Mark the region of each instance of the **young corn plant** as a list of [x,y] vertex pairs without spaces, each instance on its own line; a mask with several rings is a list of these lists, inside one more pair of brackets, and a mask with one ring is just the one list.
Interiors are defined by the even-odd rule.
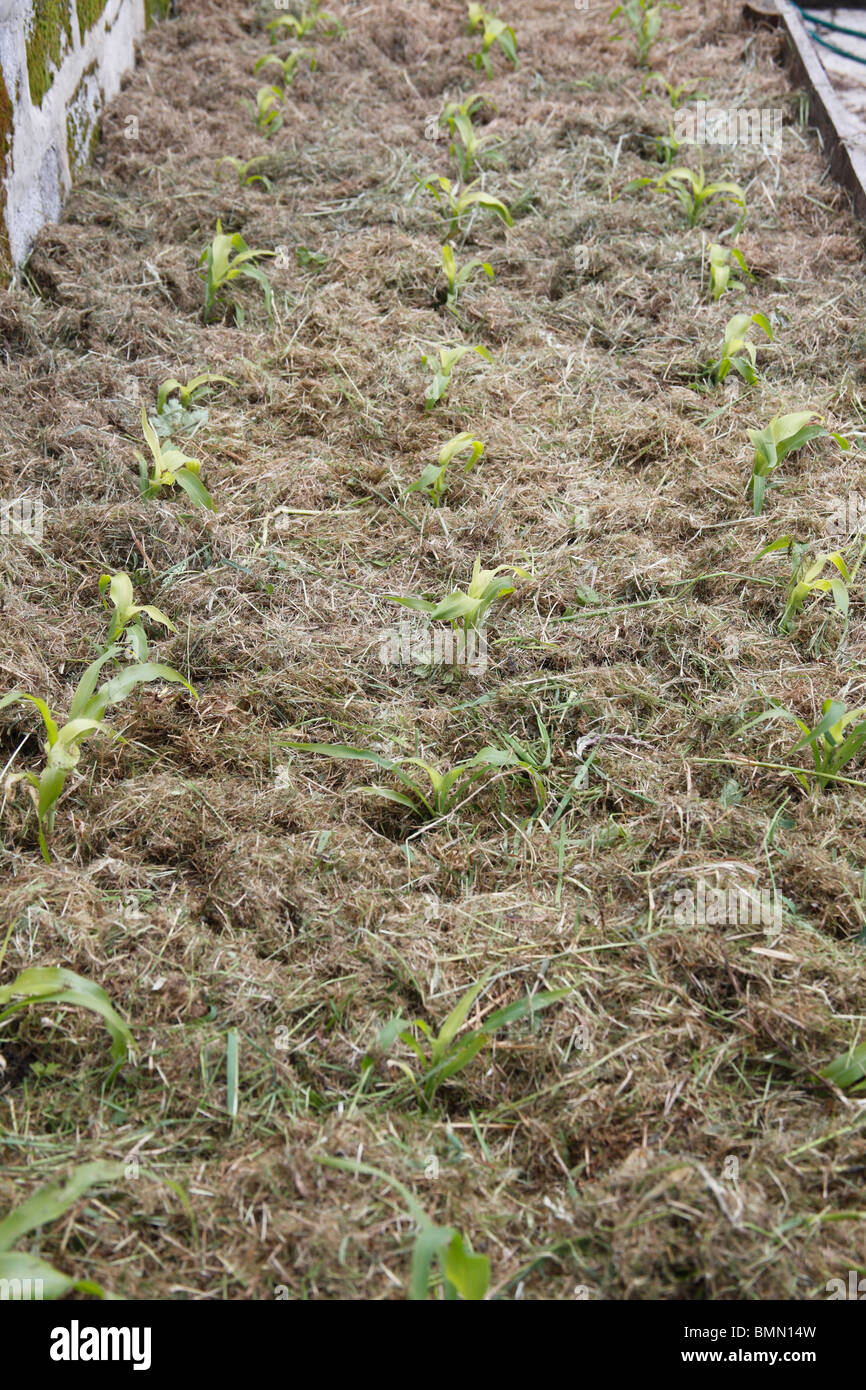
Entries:
[[743,209],[737,224],[738,231],[745,220],[747,210],[744,191],[739,184],[727,181],[707,183],[703,169],[697,172],[685,166],[677,166],[668,170],[657,179],[645,177],[630,181],[623,191],[631,192],[647,186],[660,195],[675,197],[685,213],[689,227],[693,229],[698,224],[706,207],[719,198]]
[[531,579],[532,575],[521,567],[504,564],[490,570],[481,568],[480,557],[474,563],[471,579],[466,591],[456,590],[435,602],[416,595],[405,596],[388,594],[386,598],[403,606],[428,615],[432,621],[447,621],[465,633],[482,627],[493,604],[515,591],[514,583],[500,577],[505,571],[518,578]]
[[[866,742],[866,706],[849,711],[840,701],[826,699],[822,706],[822,717],[813,728],[775,700],[769,708],[742,726],[741,733],[762,722],[783,718],[791,720],[797,724],[803,736],[790,749],[790,757],[807,748],[811,749],[814,765],[814,779],[823,790],[841,774],[842,769],[855,757]],[[807,775],[795,771],[794,775],[805,790],[810,789]]]
[[[31,703],[38,709],[46,732],[45,765],[40,775],[30,771],[12,774],[6,779],[5,794],[17,783],[24,782],[29,786],[36,809],[40,850],[46,862],[50,862],[46,838],[53,828],[56,807],[68,777],[78,765],[83,741],[97,732],[114,733],[103,722],[106,710],[128,698],[138,685],[158,681],[182,684],[196,699],[196,692],[186,679],[172,667],[146,660],[123,665],[120,671],[102,684],[98,684],[102,670],[107,664],[147,650],[146,638],[135,629],[140,626],[140,614],[145,613],[164,625],[170,621],[159,610],[131,604],[131,586],[122,582],[128,577],[119,575],[108,583],[114,610],[109,631],[115,639],[124,637],[126,646],[115,640],[86,668],[79,681],[65,722],[51,711],[44,699],[15,689],[0,700],[0,710],[16,704]],[[101,579],[100,588],[104,597],[105,585]]]
[[748,429],[747,433],[755,451],[748,489],[752,491],[753,513],[758,516],[762,513],[767,488],[771,486],[770,475],[786,457],[812,439],[825,436],[832,437],[844,451],[851,445],[842,435],[826,429],[814,411],[802,411],[774,417],[762,430]]
[[109,608],[105,596],[107,590],[112,609],[107,638],[108,645],[124,640],[128,647],[128,656],[140,662],[147,662],[149,650],[148,640],[141,619],[141,615],[146,615],[172,633],[177,633],[177,628],[161,610],[151,605],[135,605],[132,581],[124,571],[114,575],[102,574],[99,580],[99,589],[104,608]]
[[241,186],[248,186],[260,181],[268,192],[272,191],[273,183],[263,174],[255,171],[255,166],[264,163],[269,157],[260,155],[247,161],[231,156],[224,156],[216,163],[216,177],[220,178],[220,171],[223,165],[228,165],[235,173]]
[[426,354],[422,356],[422,364],[427,365],[432,363],[433,375],[425,399],[425,410],[429,413],[448,392],[454,367],[469,353],[475,353],[491,364],[495,361],[488,349],[480,345],[458,345],[452,348],[440,347],[437,360]]
[[716,385],[721,384],[733,369],[750,385],[756,384],[758,379],[756,369],[756,347],[746,336],[750,325],[754,324],[761,328],[769,339],[773,339],[772,326],[762,313],[756,312],[751,315],[745,314],[734,315],[726,326],[720,357],[707,365],[706,371]]
[[476,92],[467,97],[463,102],[449,101],[444,106],[438,122],[440,127],[447,126],[450,133],[454,134],[455,127],[454,123],[458,114],[462,114],[470,120],[485,106],[497,111],[496,104],[486,95]]
[[311,72],[316,69],[316,56],[313,50],[302,47],[291,51],[284,60],[275,53],[263,54],[254,64],[254,72],[258,73],[262,67],[274,64],[281,68],[284,88],[288,88],[293,82],[299,68],[302,64],[306,64]]
[[673,162],[679,151],[686,142],[678,139],[674,132],[673,124],[669,122],[669,130],[667,136],[656,136],[655,141],[656,154],[659,162],[669,170],[673,167]]
[[483,272],[491,282],[494,278],[494,272],[491,265],[478,259],[471,259],[458,269],[451,244],[445,243],[442,248],[442,265],[446,280],[446,307],[455,314],[460,292],[478,272]]
[[[271,251],[250,249],[239,232],[231,235],[223,233],[221,223],[218,219],[215,238],[203,251],[199,260],[205,288],[204,321],[208,322],[215,308],[225,302],[225,289],[239,277],[249,277],[261,286],[264,296],[269,322],[272,318],[273,295],[270,284],[263,270],[253,262],[276,255]],[[244,311],[236,302],[233,306],[236,324],[241,327],[244,321]]]
[[489,980],[489,973],[465,992],[436,1034],[423,1019],[410,1020],[397,1016],[389,1020],[378,1036],[376,1050],[380,1055],[388,1053],[398,1039],[413,1052],[419,1064],[419,1070],[400,1060],[392,1062],[408,1078],[423,1109],[429,1113],[441,1084],[461,1072],[488,1044],[495,1033],[512,1023],[528,1016],[532,1017],[568,995],[569,990],[559,989],[525,997],[492,1013],[477,1027],[467,1028],[467,1021],[470,1011]]
[[474,1253],[467,1239],[453,1227],[443,1227],[434,1223],[403,1184],[381,1169],[353,1160],[340,1159],[326,1155],[314,1155],[322,1164],[350,1174],[370,1176],[391,1188],[402,1198],[409,1216],[416,1226],[409,1284],[409,1298],[413,1301],[426,1301],[429,1295],[434,1261],[438,1264],[442,1287],[444,1301],[482,1301],[490,1284],[490,1262],[487,1256]]
[[[663,8],[679,8],[679,4],[654,3],[650,0],[626,0],[612,11],[608,20],[612,25],[618,18],[627,23],[639,67],[647,66],[650,52],[660,33]],[[622,31],[613,36],[615,41],[624,41],[628,35]]]
[[[377,784],[354,788],[355,793],[372,795],[407,809],[424,824],[428,825],[449,815],[457,803],[475,783],[498,771],[503,775],[522,774],[528,777],[535,792],[539,811],[547,798],[543,782],[534,766],[521,760],[514,750],[486,746],[471,758],[460,761],[445,771],[417,757],[393,759],[354,746],[310,743],[291,741],[281,746],[342,760],[354,760],[369,763],[386,771],[399,782],[401,790]],[[422,776],[407,770],[418,768]]]
[[301,269],[316,273],[324,269],[327,265],[327,259],[326,255],[311,250],[304,246],[300,245],[295,248],[295,256],[298,265]]
[[448,489],[446,474],[450,464],[462,455],[468,454],[468,458],[464,461],[464,472],[468,473],[484,452],[484,444],[475,438],[468,432],[462,432],[445,443],[440,451],[437,463],[428,465],[417,480],[406,490],[407,494],[418,491],[424,493],[431,501],[435,507],[439,507],[443,496]]
[[713,301],[717,302],[729,290],[743,290],[747,287],[744,283],[733,275],[732,259],[749,279],[754,279],[741,252],[736,248],[728,248],[712,243],[708,249],[708,261],[710,272],[710,290]]
[[479,135],[472,123],[471,117],[458,109],[449,122],[453,138],[450,147],[450,152],[457,162],[462,180],[469,179],[476,164],[480,167],[480,162],[483,157],[489,157],[502,144],[491,136]]
[[284,99],[284,95],[278,87],[268,84],[258,88],[254,103],[245,100],[245,104],[255,118],[257,129],[268,139],[284,125],[284,118],[279,109]]
[[516,38],[514,28],[488,12],[478,3],[469,3],[467,14],[470,35],[480,31],[481,49],[468,55],[470,61],[478,72],[483,69],[488,78],[492,78],[493,72],[490,55],[493,48],[497,44],[508,61],[516,68],[518,63]]
[[198,460],[188,457],[170,444],[165,449],[156,432],[148,420],[144,406],[142,408],[142,427],[144,438],[152,457],[149,473],[144,455],[136,451],[139,468],[139,484],[142,498],[149,499],[159,496],[164,488],[171,488],[178,485],[185,491],[194,504],[210,510],[214,509],[213,499],[199,477],[201,465]]
[[675,85],[669,82],[660,71],[654,71],[649,73],[643,81],[641,87],[641,95],[645,96],[648,89],[651,84],[659,85],[667,95],[672,109],[677,110],[689,99],[699,99],[706,95],[697,89],[686,84]]
[[177,432],[191,436],[209,419],[208,408],[197,404],[200,398],[208,394],[213,383],[238,384],[228,378],[214,373],[201,373],[186,385],[173,378],[162,383],[158,389],[157,404],[157,416],[150,422],[161,440]]
[[281,39],[289,35],[295,39],[299,40],[315,30],[318,17],[314,11],[306,10],[300,16],[290,15],[281,16],[269,23],[266,28],[269,33],[272,45],[276,45]]
[[790,536],[783,536],[762,548],[754,558],[759,559],[783,549],[787,551],[791,562],[791,568],[785,607],[779,623],[779,630],[786,634],[791,632],[799,615],[810,598],[830,593],[836,610],[846,619],[849,611],[849,586],[853,580],[841,551],[821,553],[809,558],[810,544],[797,542]]
[[289,15],[281,16],[265,26],[270,35],[272,45],[277,44],[280,39],[290,35],[298,40],[315,31],[321,23],[324,27],[322,31],[326,37],[345,34],[345,26],[329,11],[322,9],[320,3],[314,3],[302,10],[300,16]]
[[477,209],[485,209],[498,217],[509,227],[513,225],[513,215],[504,203],[478,187],[479,179],[461,189],[460,185],[443,176],[424,181],[420,179],[410,201],[412,201],[420,189],[427,191],[434,197],[445,223],[444,242],[456,240],[466,216]]

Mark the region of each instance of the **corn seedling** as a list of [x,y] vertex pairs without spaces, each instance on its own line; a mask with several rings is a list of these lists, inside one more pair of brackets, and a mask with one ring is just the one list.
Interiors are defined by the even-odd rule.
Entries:
[[[233,281],[242,276],[254,279],[262,287],[269,321],[272,317],[272,290],[263,269],[252,263],[264,257],[274,256],[274,252],[250,249],[239,232],[232,235],[224,233],[218,219],[216,234],[211,244],[204,249],[199,260],[205,285],[204,319],[208,320],[217,304],[221,303],[226,287]],[[244,313],[240,305],[234,304],[235,322],[240,326],[244,320]]]
[[487,1256],[473,1253],[468,1241],[455,1228],[438,1226],[428,1216],[405,1186],[386,1172],[370,1165],[324,1155],[315,1155],[318,1162],[348,1174],[370,1176],[394,1190],[404,1201],[407,1213],[417,1228],[411,1263],[409,1298],[414,1301],[427,1301],[434,1259],[439,1267],[444,1298],[447,1302],[456,1300],[479,1301],[484,1299],[490,1280],[490,1262]]
[[427,614],[432,621],[448,621],[465,632],[481,629],[492,605],[500,599],[514,592],[514,583],[499,577],[506,571],[516,577],[529,579],[533,576],[521,567],[504,564],[490,570],[482,569],[480,559],[475,559],[470,583],[466,591],[456,590],[435,602],[416,595],[404,596],[388,594],[386,598],[413,610]]
[[797,450],[810,440],[818,437],[832,436],[844,451],[850,447],[848,440],[838,433],[827,430],[813,411],[804,411],[774,417],[762,430],[750,429],[746,431],[755,451],[749,488],[752,492],[754,515],[762,514],[767,486],[771,486],[770,475],[789,454]]
[[480,163],[482,156],[489,155],[502,143],[489,136],[479,136],[472,123],[471,116],[458,109],[449,122],[453,138],[449,150],[458,163],[461,176],[464,180],[469,178],[475,165]]
[[[823,789],[841,773],[842,768],[855,757],[866,742],[866,706],[848,712],[842,702],[826,699],[822,706],[822,717],[814,729],[776,701],[771,702],[771,708],[764,711],[742,727],[742,732],[768,720],[783,718],[791,720],[799,726],[802,736],[789,751],[792,756],[808,747],[812,753],[815,771],[815,780]],[[795,772],[796,779],[807,791],[810,785],[806,775]]]
[[756,312],[751,315],[743,314],[734,315],[726,326],[720,357],[708,364],[706,370],[716,384],[721,384],[733,368],[750,386],[757,383],[756,362],[756,346],[746,337],[750,324],[758,325],[772,341],[773,335],[771,325],[763,314]]
[[272,45],[276,45],[281,39],[289,35],[295,39],[299,40],[315,30],[317,22],[317,14],[306,11],[300,16],[289,15],[281,16],[269,23],[266,28],[270,35]]
[[481,93],[473,93],[462,102],[449,101],[443,108],[438,123],[440,127],[447,125],[450,132],[453,136],[455,119],[459,113],[471,120],[484,105],[490,107],[493,111],[497,110],[496,104],[488,97]]
[[[628,24],[635,49],[638,65],[642,67],[647,66],[650,50],[657,39],[661,28],[662,12],[664,8],[679,8],[679,5],[663,3],[651,3],[651,0],[626,0],[612,11],[608,22],[612,24],[620,17]],[[614,37],[614,41],[622,41],[628,36],[624,33],[618,32]]]
[[177,432],[191,436],[208,420],[209,414],[207,407],[195,404],[201,397],[208,394],[212,383],[238,384],[228,378],[214,373],[203,373],[185,385],[176,379],[169,379],[160,385],[157,398],[157,416],[150,422],[161,440]]
[[[114,610],[109,631],[117,638],[125,637],[128,647],[114,640],[85,670],[77,685],[66,722],[52,713],[44,699],[15,689],[0,700],[0,710],[15,704],[30,703],[38,709],[46,732],[45,765],[40,775],[29,771],[11,774],[6,780],[4,794],[22,780],[29,785],[36,809],[40,849],[46,862],[50,862],[46,839],[53,827],[56,807],[68,776],[78,765],[83,741],[98,731],[113,733],[102,721],[106,710],[128,698],[137,685],[158,681],[180,683],[197,699],[196,692],[186,679],[172,667],[144,660],[125,665],[118,673],[99,686],[100,673],[108,662],[147,651],[147,643],[138,616],[144,612],[164,625],[172,626],[159,609],[131,604],[132,589],[125,574],[110,579],[108,587]],[[104,597],[105,585],[101,579],[100,589]]]
[[301,64],[307,64],[311,73],[316,67],[316,56],[313,50],[306,48],[299,48],[291,51],[286,58],[282,60],[276,53],[269,53],[261,56],[254,65],[254,72],[258,73],[261,68],[267,65],[274,64],[281,67],[284,87],[290,86]]
[[672,109],[677,110],[689,99],[699,99],[706,95],[696,88],[690,87],[686,84],[675,85],[670,83],[660,71],[654,71],[649,73],[643,81],[641,88],[641,95],[645,96],[648,88],[652,84],[659,85],[667,95]]
[[679,141],[674,132],[673,125],[669,122],[669,133],[665,136],[659,136],[655,138],[656,155],[659,161],[668,169],[672,168],[674,159],[685,141]]
[[741,208],[742,213],[738,223],[738,229],[746,219],[745,191],[737,184],[732,182],[707,183],[702,167],[698,173],[684,165],[669,169],[657,179],[645,177],[630,181],[623,191],[631,192],[650,185],[655,193],[674,196],[684,211],[690,228],[697,226],[705,208],[716,199],[726,200]]
[[[425,398],[425,408],[429,413],[448,392],[453,368],[468,354],[474,352],[489,363],[493,363],[493,358],[488,349],[480,345],[459,345],[452,348],[440,347],[437,361],[433,359],[433,376]],[[423,365],[428,365],[432,360],[426,353],[422,358]]]
[[[791,563],[791,570],[785,608],[779,623],[780,632],[787,633],[793,630],[796,619],[810,597],[831,592],[836,610],[846,619],[849,611],[849,584],[853,581],[841,552],[823,553],[808,559],[809,544],[795,542],[791,536],[783,536],[762,548],[754,558],[758,559],[780,550],[787,550]],[[829,578],[824,572],[830,566]]]
[[517,61],[516,37],[513,27],[488,12],[479,3],[469,3],[467,16],[469,31],[472,35],[481,30],[481,47],[479,51],[469,54],[469,60],[477,70],[483,69],[489,79],[493,74],[490,52],[497,43],[506,58],[516,69]]
[[266,26],[271,38],[271,43],[276,44],[282,38],[289,34],[298,40],[315,31],[321,22],[325,27],[322,31],[327,38],[345,33],[345,26],[329,11],[321,9],[319,2],[304,8],[299,16],[289,15],[281,16]]
[[466,215],[477,209],[485,209],[495,214],[508,226],[513,226],[513,215],[504,203],[478,187],[478,179],[461,190],[459,183],[453,184],[447,177],[442,176],[424,181],[419,178],[411,202],[421,187],[435,198],[447,226],[442,241],[455,240],[461,229],[461,224]]
[[436,1034],[421,1018],[410,1021],[398,1016],[390,1019],[377,1037],[376,1052],[386,1055],[398,1039],[411,1049],[420,1064],[420,1075],[406,1063],[398,1060],[391,1063],[407,1076],[425,1110],[429,1110],[441,1084],[464,1069],[488,1043],[494,1034],[511,1023],[539,1012],[567,996],[568,991],[564,989],[544,992],[521,999],[490,1014],[479,1027],[466,1028],[469,1012],[488,982],[489,976],[485,975],[480,981],[467,990]]
[[255,103],[245,100],[245,104],[255,118],[257,129],[268,139],[284,125],[284,118],[279,109],[285,97],[278,87],[270,84],[258,87]]
[[[503,774],[522,773],[529,778],[535,791],[539,810],[544,804],[546,795],[543,782],[534,766],[521,760],[514,750],[486,746],[471,758],[460,761],[445,772],[417,757],[393,759],[353,746],[296,742],[287,742],[281,746],[342,760],[354,760],[370,763],[386,771],[399,782],[401,790],[377,784],[353,788],[355,793],[372,795],[407,809],[424,823],[428,824],[450,814],[458,800],[480,779],[497,770]],[[423,777],[410,771],[406,768],[418,768]]]
[[270,180],[263,174],[254,171],[254,166],[263,162],[269,157],[265,156],[257,156],[245,162],[236,157],[224,156],[217,162],[215,174],[219,179],[221,167],[226,164],[234,171],[241,186],[247,186],[260,181],[267,191],[271,191],[273,186]]
[[315,273],[325,268],[327,264],[327,257],[322,253],[311,251],[306,246],[296,246],[295,251],[296,260],[300,268]]
[[455,312],[460,292],[473,276],[481,270],[491,282],[494,278],[494,271],[489,263],[473,258],[458,269],[451,244],[445,243],[442,248],[442,264],[447,283],[446,306],[451,312]]
[[464,472],[469,472],[484,451],[484,444],[475,438],[468,432],[462,432],[447,442],[440,451],[437,463],[429,465],[424,469],[419,479],[407,489],[407,493],[418,491],[425,493],[430,499],[435,507],[439,506],[442,498],[448,487],[446,476],[448,468],[452,461],[464,454],[470,455],[464,462]]
[[745,290],[745,284],[734,276],[731,263],[732,259],[750,279],[754,279],[741,252],[736,248],[726,248],[716,244],[710,244],[708,251],[708,260],[710,271],[710,287],[712,299],[715,303],[729,290]]
[[187,456],[169,443],[169,447],[164,447],[148,419],[144,407],[142,407],[142,426],[144,437],[152,456],[151,472],[142,454],[136,451],[139,468],[139,484],[142,497],[146,499],[157,497],[163,489],[179,485],[196,505],[212,510],[214,506],[212,498],[199,477],[201,462]]
[[133,587],[128,575],[124,571],[114,575],[104,574],[99,577],[99,588],[104,607],[108,607],[105,597],[107,591],[113,609],[107,636],[108,645],[123,639],[127,642],[131,656],[142,663],[148,660],[148,642],[141,620],[141,615],[146,615],[170,632],[177,633],[177,628],[162,611],[151,605],[136,605],[133,601]]

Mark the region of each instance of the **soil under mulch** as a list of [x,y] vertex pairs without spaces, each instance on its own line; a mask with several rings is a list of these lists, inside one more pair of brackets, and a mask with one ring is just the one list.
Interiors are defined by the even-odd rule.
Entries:
[[[26,788],[9,789],[0,819],[2,984],[28,963],[64,965],[103,984],[136,1033],[136,1060],[107,1087],[108,1036],[81,1012],[32,1009],[0,1030],[0,1205],[89,1158],[138,1158],[125,1184],[93,1195],[38,1239],[41,1255],[128,1298],[403,1298],[414,1236],[400,1198],[382,1182],[321,1166],[320,1155],[359,1157],[407,1184],[425,1209],[490,1256],[493,1292],[509,1298],[823,1298],[827,1281],[866,1261],[861,1210],[862,1108],[817,1075],[861,1028],[866,845],[862,762],[845,768],[856,785],[805,789],[778,765],[808,766],[787,720],[738,730],[773,698],[814,725],[826,697],[866,704],[863,583],[853,585],[848,625],[822,600],[781,635],[789,562],[755,552],[783,534],[831,550],[832,517],[865,482],[861,453],[821,439],[784,461],[761,517],[750,515],[748,427],[809,406],[855,440],[864,427],[866,324],[862,237],[784,72],[779,34],[745,25],[738,5],[689,3],[666,15],[652,65],[721,106],[782,108],[782,150],[705,148],[706,172],[746,187],[749,216],[738,242],[756,278],[715,305],[708,294],[705,245],[730,233],[738,211],[717,201],[692,231],[671,199],[624,191],[629,179],[661,173],[656,142],[673,120],[668,98],[612,39],[608,0],[585,11],[528,0],[514,10],[519,68],[494,51],[492,80],[472,70],[461,4],[335,4],[346,35],[306,37],[318,60],[289,87],[281,130],[266,139],[248,110],[273,8],[183,0],[180,17],[153,28],[58,225],[43,230],[19,285],[0,299],[0,497],[42,497],[43,541],[0,540],[2,690],[29,690],[65,712],[76,677],[105,640],[99,575],[127,570],[139,601],[166,611],[178,633],[151,628],[152,650],[196,687],[149,685],[113,713],[118,739],[91,737],[60,804],[45,865]],[[382,664],[382,634],[408,616],[387,595],[440,595],[467,584],[476,558],[529,571],[491,612],[484,673]],[[360,787],[388,772],[290,749],[289,742],[343,743],[447,766],[511,736],[538,760],[547,800],[540,814],[527,776],[494,777],[429,828]],[[477,89],[493,100],[475,119],[496,142],[484,186],[514,209],[514,225],[475,215],[458,254],[490,263],[462,294],[456,319],[444,306],[440,221],[416,177],[456,173],[438,113]],[[490,980],[469,1021],[538,989],[568,989],[564,1000],[507,1030],[424,1107],[401,1068],[409,1049],[376,1050],[377,1033],[394,1013],[437,1026],[485,971]],[[154,413],[159,383],[208,370],[225,376],[188,448],[217,504],[212,516],[179,495],[140,498],[141,403]],[[218,221],[273,257],[274,323],[255,283],[238,282],[245,320],[204,323],[198,260]],[[777,891],[785,908],[780,933],[747,921],[680,925],[672,905],[699,881]],[[775,341],[759,351],[759,385],[711,387],[700,373],[737,309],[773,316]],[[485,442],[483,459],[454,481],[441,510],[407,488],[460,430]],[[0,767],[40,769],[41,732],[33,708],[0,712]],[[465,357],[442,404],[425,413],[426,354],[453,343],[485,344],[495,362]],[[226,1051],[230,1029],[241,1039],[238,1117],[227,1114]],[[221,156],[253,158],[270,183],[243,185]],[[183,1184],[196,1224],[155,1176]]]

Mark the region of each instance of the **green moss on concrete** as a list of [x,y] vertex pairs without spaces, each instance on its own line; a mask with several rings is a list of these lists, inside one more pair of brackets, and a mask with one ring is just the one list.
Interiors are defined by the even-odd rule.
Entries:
[[0,286],[8,285],[12,272],[12,261],[5,219],[6,205],[5,179],[8,172],[11,154],[13,127],[13,106],[0,69]]
[[69,104],[66,119],[67,150],[70,172],[74,171],[89,161],[99,137],[99,113],[104,102],[98,85],[97,72],[98,64],[94,60],[83,73]]
[[92,29],[104,12],[108,0],[76,0],[76,6],[80,36],[82,43],[87,32]]
[[145,6],[146,24],[149,29],[155,21],[167,18],[171,5],[171,0],[145,0]]
[[26,41],[27,66],[31,99],[35,105],[40,106],[54,79],[54,72],[59,66],[64,46],[64,34],[68,45],[72,45],[72,29],[70,0],[35,0],[33,12]]

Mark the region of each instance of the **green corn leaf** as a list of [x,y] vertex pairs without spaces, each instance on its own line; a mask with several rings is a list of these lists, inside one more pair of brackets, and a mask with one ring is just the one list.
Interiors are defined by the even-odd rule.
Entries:
[[426,1301],[429,1290],[431,1270],[434,1260],[445,1252],[453,1239],[455,1233],[452,1227],[438,1227],[427,1221],[417,1235],[412,1255],[409,1294],[410,1301]]
[[835,605],[839,612],[846,618],[849,611],[849,591],[843,579],[835,578],[829,582]]
[[[375,784],[366,784],[353,789],[355,793],[362,793],[374,795],[379,798],[392,802],[408,809],[417,814],[419,810],[417,802],[407,795],[398,791]],[[425,801],[425,805],[432,813],[432,808]]]
[[530,1017],[569,996],[570,991],[566,989],[540,992],[534,995],[524,997],[490,1014],[482,1025],[482,1031],[489,1034],[509,1024],[528,1016]]
[[183,466],[174,475],[177,483],[187,494],[195,504],[211,511],[215,510],[213,499],[195,472]]
[[488,982],[490,973],[489,971],[462,996],[443,1024],[434,1045],[433,1054],[434,1061],[438,1061],[463,1026],[467,1018],[473,1004]]
[[432,1099],[436,1091],[441,1083],[463,1070],[488,1043],[488,1035],[482,1030],[477,1030],[460,1041],[456,1051],[450,1053],[430,1067],[424,1077],[424,1086],[428,1099]]
[[8,1005],[0,1014],[0,1022],[20,1010],[38,1002],[64,1003],[84,1008],[98,1015],[103,1019],[112,1039],[112,1056],[117,1061],[124,1060],[132,1043],[132,1035],[128,1026],[113,1007],[106,992],[93,982],[61,967],[30,967],[21,971],[10,985],[0,988],[0,1007]]
[[103,708],[120,702],[129,696],[137,684],[159,681],[182,684],[197,700],[197,693],[188,681],[174,668],[160,663],[147,662],[131,665],[100,688],[96,698],[103,701]]
[[69,717],[72,722],[85,714],[89,702],[95,691],[100,671],[108,661],[114,659],[121,654],[122,648],[117,645],[112,645],[98,658],[88,666],[79,681],[70,708]]
[[116,1184],[124,1178],[125,1164],[117,1162],[96,1161],[84,1164],[75,1168],[65,1183],[52,1182],[41,1188],[9,1213],[0,1223],[0,1252],[8,1252],[14,1244],[24,1236],[64,1215],[93,1187],[99,1185]]
[[446,1250],[443,1271],[446,1281],[453,1286],[463,1299],[470,1301],[483,1301],[489,1287],[491,1271],[490,1262],[487,1256],[475,1254],[466,1248],[459,1232],[455,1232]]
[[56,741],[58,736],[58,727],[45,701],[39,697],[17,691],[13,691],[0,700],[0,710],[13,704],[22,702],[31,703],[38,709],[43,721],[49,744],[53,745]]
[[0,1255],[0,1280],[6,1288],[15,1281],[12,1287],[22,1284],[31,1288],[30,1298],[35,1297],[32,1291],[34,1286],[39,1290],[39,1297],[45,1301],[53,1301],[64,1297],[68,1293],[74,1291],[105,1298],[104,1290],[99,1285],[87,1280],[77,1280],[62,1273],[43,1260],[35,1256],[21,1252],[11,1251]]
[[[169,395],[176,390],[183,392],[184,388],[182,383],[176,379],[172,378],[162,383],[159,389],[157,399],[157,413],[161,414],[166,401]],[[233,161],[237,164],[239,161]],[[220,163],[225,162],[221,160]]]
[[846,1089],[866,1079],[866,1043],[862,1043],[851,1051],[840,1054],[821,1070],[820,1075],[824,1077],[842,1089]]

